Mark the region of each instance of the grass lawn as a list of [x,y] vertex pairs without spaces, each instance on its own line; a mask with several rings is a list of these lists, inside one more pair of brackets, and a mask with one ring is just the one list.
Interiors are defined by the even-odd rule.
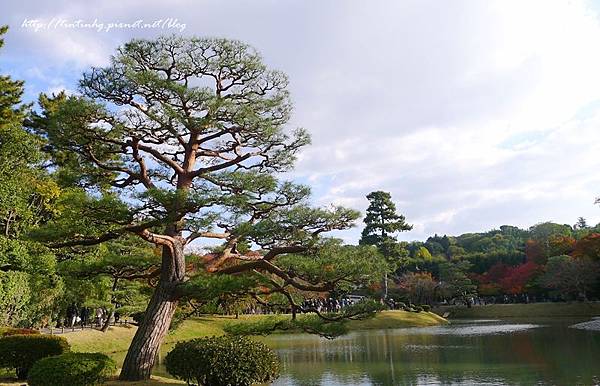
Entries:
[[[110,327],[106,333],[91,329],[78,330],[74,332],[68,332],[63,335],[70,343],[73,351],[86,352],[103,352],[114,358],[117,364],[124,359],[125,353],[137,328],[130,325],[126,326]],[[206,316],[187,320],[175,331],[168,335],[161,350],[161,356],[171,349],[173,343],[199,337],[225,334],[223,328],[228,323],[242,323],[246,321],[255,321],[273,316],[267,315],[241,315],[238,319],[228,316]],[[373,318],[360,321],[349,321],[349,330],[383,329],[429,326],[447,323],[445,319],[433,313],[425,312],[416,313],[401,311],[384,311],[379,313]],[[186,384],[176,380],[154,375],[151,380],[140,382],[129,382],[125,383],[116,379],[109,381],[104,385],[113,386],[126,384],[133,386],[146,386],[176,384]],[[16,386],[25,384],[14,379],[14,372],[0,374],[0,385]]]
[[[97,330],[88,329],[64,334],[65,338],[69,341],[74,351],[101,352],[109,354],[122,351],[126,351],[135,332],[135,327],[129,326],[127,327],[111,327],[105,334]],[[377,314],[374,318],[360,321],[349,321],[349,328],[353,330],[400,328],[439,325],[448,321],[433,313],[424,312],[418,313],[399,311],[384,311]],[[208,316],[191,319],[184,322],[178,329],[167,336],[164,343],[168,344],[176,342],[205,336],[220,335],[224,334],[223,327],[229,323],[242,323],[246,321],[254,321],[270,317],[269,315],[241,315],[238,320],[230,316]]]
[[519,304],[497,304],[481,306],[474,306],[470,309],[463,306],[444,306],[435,308],[435,312],[442,315],[448,311],[450,314],[449,318],[500,318],[513,317],[517,318],[540,317],[585,317],[600,316],[600,302],[574,302],[570,303],[541,303]]
[[[186,384],[185,382],[178,380],[163,377],[155,376],[153,375],[151,379],[146,381],[129,382],[125,382],[126,385],[131,386],[146,386],[161,385]],[[103,384],[106,386],[117,386],[125,384],[123,381],[120,381],[116,378]]]
[[[162,385],[185,384],[185,382],[173,379],[166,378],[153,375],[151,379],[146,381],[130,382],[125,382],[129,386],[147,386]],[[0,386],[20,386],[27,384],[23,381],[19,381],[13,378],[15,374],[11,374],[11,378],[0,377]],[[123,385],[123,382],[118,380],[115,376],[115,378],[103,384],[103,385],[108,386],[114,386]]]
[[348,325],[350,330],[386,329],[395,328],[420,327],[430,326],[448,323],[447,320],[432,312],[423,312],[417,313],[413,312],[399,311],[393,310],[395,311],[385,311],[378,313],[376,317],[370,319],[359,321],[350,321]]

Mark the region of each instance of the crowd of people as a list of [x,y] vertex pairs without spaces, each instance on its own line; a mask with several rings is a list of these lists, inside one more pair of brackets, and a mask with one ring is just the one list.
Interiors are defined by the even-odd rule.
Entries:
[[[315,312],[338,312],[347,307],[353,305],[363,299],[359,296],[351,296],[349,297],[336,298],[330,297],[322,297],[304,300],[296,311],[300,313]],[[280,307],[274,306],[272,307],[256,304],[246,308],[243,313],[248,314],[272,314],[291,313],[291,306]]]
[[[105,307],[81,307],[73,303],[67,307],[64,317],[60,320],[56,327],[95,326],[102,327],[110,317],[109,323],[119,323],[120,315],[116,311],[113,316]],[[365,297],[351,295],[339,298],[324,297],[305,299],[296,310],[297,313],[321,312],[325,313],[338,312],[361,301]],[[546,297],[524,294],[514,295],[482,296],[475,296],[468,298],[470,305],[475,306],[494,304],[506,304],[540,302],[551,302],[555,300]],[[242,311],[243,314],[283,314],[292,312],[291,306],[269,306],[257,304],[253,304]],[[403,309],[406,307],[405,303],[397,301],[390,297],[381,303],[391,310]],[[453,299],[449,301],[442,301],[440,305],[462,304],[465,300]]]
[[119,313],[117,312],[111,317],[111,313],[104,307],[90,308],[92,307],[80,307],[74,303],[67,307],[64,319],[59,319],[58,327],[64,327],[87,326],[92,325],[99,326],[103,326],[106,322],[108,318],[112,319],[111,322],[118,322],[120,317]]

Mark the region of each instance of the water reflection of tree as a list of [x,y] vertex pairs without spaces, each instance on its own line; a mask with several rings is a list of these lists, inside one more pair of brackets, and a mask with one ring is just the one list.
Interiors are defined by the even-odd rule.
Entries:
[[436,384],[469,384],[486,383],[520,385],[537,383],[550,384],[572,384],[576,375],[577,383],[586,384],[598,383],[596,363],[600,354],[600,334],[569,330],[555,326],[519,332],[479,335],[439,335],[432,333],[410,333],[391,330],[387,331],[373,331],[348,335],[332,342],[312,337],[293,341],[293,351],[279,340],[278,344],[287,379],[285,384],[320,385],[327,381],[337,384],[353,385],[368,384],[382,385],[431,383]]

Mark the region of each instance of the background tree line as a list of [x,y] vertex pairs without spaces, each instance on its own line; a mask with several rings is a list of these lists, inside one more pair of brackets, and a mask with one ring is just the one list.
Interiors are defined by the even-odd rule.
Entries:
[[[579,300],[598,299],[600,295],[600,224],[588,226],[583,218],[579,218],[577,223],[573,225],[544,222],[525,229],[507,225],[487,232],[462,234],[458,236],[436,235],[429,237],[426,241],[400,242],[397,257],[400,268],[396,271],[395,292],[396,296],[412,298],[426,298],[428,303],[456,298],[466,302],[466,298],[487,297],[489,301],[502,301],[519,302],[549,300]],[[456,271],[451,276],[462,275],[462,291],[449,291],[447,278],[450,271]]]

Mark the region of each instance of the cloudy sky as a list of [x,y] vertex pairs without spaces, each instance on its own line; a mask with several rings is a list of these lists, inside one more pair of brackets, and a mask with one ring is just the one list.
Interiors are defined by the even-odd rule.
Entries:
[[[398,208],[415,227],[401,239],[423,239],[432,234],[455,234],[492,229],[507,223],[525,227],[547,220],[573,224],[580,215],[592,223],[600,222],[600,207],[593,202],[600,193],[600,1],[459,0],[449,1],[397,0],[255,1],[100,1],[94,2],[23,0],[0,4],[0,23],[11,26],[0,60],[0,72],[26,80],[27,98],[33,100],[39,92],[74,90],[81,72],[89,67],[106,64],[115,47],[132,38],[174,33],[242,39],[259,49],[268,64],[289,74],[295,107],[293,125],[307,128],[313,134],[313,145],[303,152],[292,178],[313,186],[315,204],[339,203],[365,211],[365,195],[374,190],[390,191]],[[151,22],[170,19],[172,28],[108,28],[115,23]],[[360,228],[342,234],[348,241],[356,241]],[[95,28],[74,28],[68,25],[79,20]]]

